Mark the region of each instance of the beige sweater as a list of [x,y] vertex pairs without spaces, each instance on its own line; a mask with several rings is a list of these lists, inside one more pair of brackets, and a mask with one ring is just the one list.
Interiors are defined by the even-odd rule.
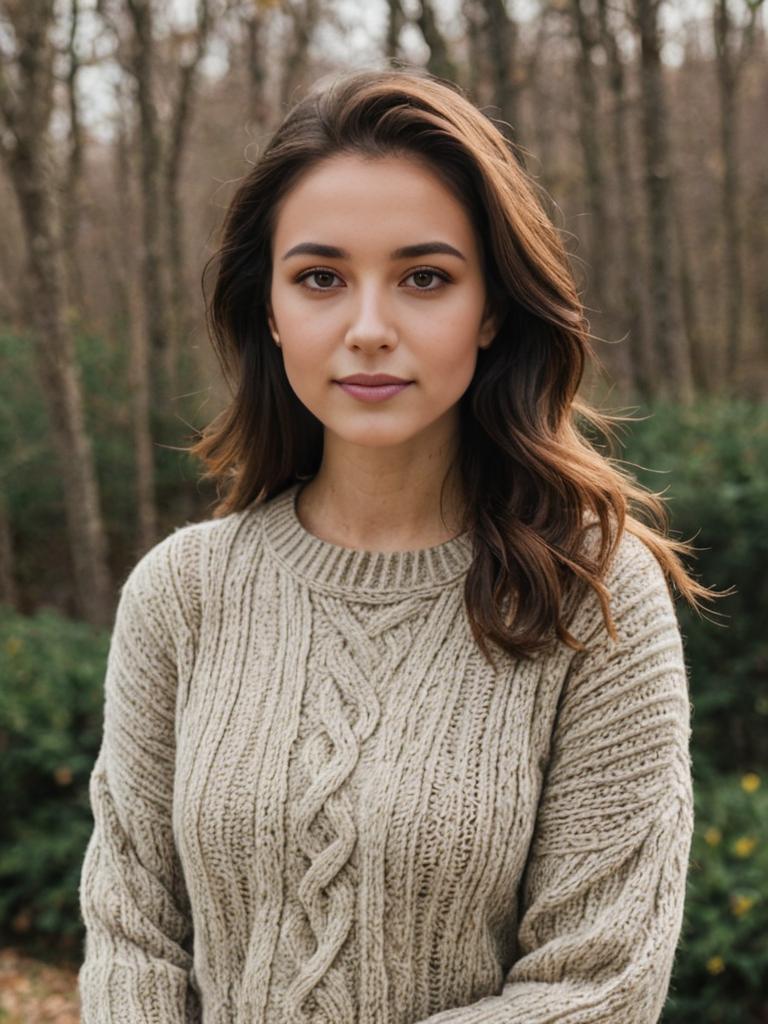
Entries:
[[530,662],[499,655],[496,671],[484,660],[469,630],[461,586],[472,555],[468,535],[416,552],[374,552],[338,547],[307,532],[295,513],[296,484],[264,505],[178,529],[141,558],[123,586],[109,652],[103,740],[89,789],[95,825],[83,863],[80,896],[87,937],[79,980],[83,1024],[294,1024],[545,1024],[652,1024],[662,1013],[681,927],[693,822],[688,683],[678,622],[661,569],[645,545],[626,533],[607,579],[620,643],[612,644],[592,590],[579,606],[572,631],[591,646],[580,655],[560,643]]

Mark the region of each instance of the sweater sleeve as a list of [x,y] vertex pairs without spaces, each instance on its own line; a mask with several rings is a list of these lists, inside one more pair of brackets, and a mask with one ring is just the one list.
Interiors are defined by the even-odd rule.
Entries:
[[537,818],[521,887],[516,960],[507,972],[500,992],[468,1005],[437,1012],[422,1024],[656,1024],[665,1003],[682,922],[693,825],[693,799],[690,754],[690,701],[681,637],[671,597],[662,570],[646,544],[625,533],[606,579],[619,641],[614,643],[605,629],[596,596],[586,602],[585,630],[576,634],[590,646],[574,656],[562,690]]
[[82,864],[79,897],[86,932],[84,958],[78,977],[82,1024],[191,1024],[201,1019],[197,997],[190,984],[192,925],[186,888],[174,841],[171,816],[175,757],[175,703],[181,672],[189,669],[194,641],[194,586],[188,583],[189,572],[178,562],[190,556],[192,536],[189,526],[171,535],[144,555],[122,587],[110,643],[105,680],[103,738],[90,780],[90,797],[94,826]]

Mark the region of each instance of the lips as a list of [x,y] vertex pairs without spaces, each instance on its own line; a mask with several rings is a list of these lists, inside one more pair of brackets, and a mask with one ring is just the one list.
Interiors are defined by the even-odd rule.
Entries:
[[[393,382],[391,378],[386,382],[373,384],[353,382],[350,377],[336,382],[339,387],[350,396],[364,402],[381,402],[393,397],[407,389],[413,382],[395,378]],[[370,375],[367,380],[371,380]]]
[[373,387],[391,384],[404,385],[412,382],[406,379],[387,374],[354,374],[343,378],[338,379],[337,383],[350,384]]

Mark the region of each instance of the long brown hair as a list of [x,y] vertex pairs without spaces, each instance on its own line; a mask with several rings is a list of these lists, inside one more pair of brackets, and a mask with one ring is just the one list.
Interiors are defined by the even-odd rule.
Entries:
[[[289,111],[237,188],[226,214],[221,243],[202,275],[216,267],[215,287],[206,311],[210,336],[233,398],[188,450],[206,463],[203,478],[217,480],[217,518],[273,497],[298,480],[312,478],[321,466],[324,425],[299,401],[287,378],[279,350],[271,340],[267,317],[272,272],[270,251],[276,208],[301,173],[334,154],[415,155],[425,159],[467,208],[480,240],[489,303],[499,314],[499,329],[489,348],[479,350],[475,375],[459,404],[461,436],[456,462],[466,504],[464,527],[472,536],[473,558],[465,582],[465,600],[473,635],[488,658],[487,637],[515,656],[530,657],[556,637],[578,651],[584,646],[566,629],[568,598],[590,585],[597,592],[608,631],[616,636],[602,577],[625,528],[646,543],[677,590],[698,610],[700,597],[718,596],[689,576],[678,555],[691,553],[691,544],[668,537],[668,515],[661,495],[644,488],[613,459],[602,455],[584,436],[578,418],[614,441],[613,423],[627,418],[601,413],[576,396],[588,359],[594,357],[588,323],[561,240],[539,201],[536,190],[501,131],[454,86],[421,70],[384,68],[345,73],[315,87]],[[599,526],[601,537],[596,552],[581,543],[590,524]]]

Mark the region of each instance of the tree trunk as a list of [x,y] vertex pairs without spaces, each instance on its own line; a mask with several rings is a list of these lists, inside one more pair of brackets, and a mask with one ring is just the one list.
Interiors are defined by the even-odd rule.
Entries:
[[[137,533],[136,538],[136,556],[139,557],[156,542],[158,534],[158,521],[155,472],[151,426],[151,410],[150,357],[147,334],[144,328],[143,305],[144,296],[138,284],[140,276],[136,261],[130,254],[115,266],[117,289],[123,300],[128,333],[131,429],[135,456],[135,486]],[[128,128],[122,120],[119,124],[115,144],[114,181],[122,224],[127,228],[134,216],[135,204],[131,186],[130,141]]]
[[553,126],[553,111],[556,105],[548,88],[548,79],[546,63],[542,74],[542,58],[549,55],[554,45],[550,33],[550,24],[555,8],[546,5],[540,12],[533,46],[526,63],[526,79],[535,104],[535,113],[531,120],[531,146],[535,149],[540,183],[547,193],[546,205],[550,217],[554,217],[556,213],[554,197],[557,191],[555,154],[553,144],[556,138],[556,132]]
[[[486,17],[485,25],[490,68],[491,84],[495,104],[499,109],[503,133],[513,143],[520,143],[519,104],[519,84],[523,79],[518,60],[518,35],[516,22],[509,16],[504,0],[483,0]],[[522,154],[516,154],[522,164]]]
[[742,226],[740,211],[741,191],[741,179],[738,154],[738,120],[737,95],[740,69],[737,55],[733,53],[734,35],[728,0],[715,0],[713,20],[720,116],[720,141],[722,168],[722,181],[721,196],[724,233],[724,258],[723,275],[726,302],[725,345],[721,352],[720,379],[737,383],[740,360],[743,348],[743,304],[744,288]]
[[70,0],[70,29],[68,41],[68,59],[69,63],[66,82],[69,117],[69,152],[63,194],[63,242],[69,303],[81,317],[85,314],[86,295],[79,255],[80,232],[82,215],[83,139],[77,90],[77,81],[80,68],[76,37],[80,19],[80,0]]
[[400,0],[388,0],[388,7],[387,28],[385,46],[385,54],[390,61],[396,60],[399,55],[399,43],[400,33],[405,20]]
[[283,59],[283,75],[281,87],[281,108],[284,112],[298,99],[297,92],[304,84],[308,74],[308,51],[318,23],[320,14],[319,0],[302,0],[301,5],[295,3],[291,9],[291,36],[288,50]]
[[451,57],[447,42],[438,24],[431,0],[420,0],[416,18],[416,22],[429,49],[430,53],[427,65],[429,71],[435,75],[453,82],[457,82],[457,70],[454,62]]
[[674,188],[672,208],[674,233],[676,239],[682,310],[686,336],[689,340],[693,381],[697,391],[707,393],[715,388],[716,378],[713,372],[715,368],[704,347],[702,338],[690,248],[687,235],[683,196]]
[[15,579],[12,532],[10,514],[4,494],[0,493],[0,605],[5,605],[18,611],[18,592]]
[[650,256],[650,291],[653,340],[658,360],[658,390],[687,403],[693,398],[692,376],[687,342],[680,328],[673,306],[674,288],[670,255],[671,247],[671,211],[666,107],[664,90],[659,19],[659,0],[634,0],[636,26],[640,37],[642,134],[645,170],[646,201]]
[[265,93],[266,78],[265,45],[264,35],[265,29],[265,15],[262,9],[254,5],[248,12],[245,22],[247,65],[248,115],[256,128],[262,129],[270,119]]
[[610,121],[615,175],[619,193],[617,221],[617,233],[620,241],[621,258],[617,259],[620,282],[617,289],[620,299],[621,308],[615,318],[625,331],[626,339],[622,344],[623,359],[617,361],[623,381],[630,390],[637,391],[647,399],[651,396],[654,373],[642,298],[642,280],[636,269],[641,265],[641,252],[638,240],[639,216],[630,168],[627,128],[628,114],[624,66],[614,33],[609,21],[608,0],[598,0],[598,13],[601,41],[606,57],[611,100]]
[[33,150],[14,167],[17,193],[22,207],[29,248],[26,290],[35,330],[35,350],[39,374],[53,431],[53,439],[64,488],[65,508],[79,609],[86,621],[96,624],[108,624],[111,614],[111,586],[107,564],[107,542],[101,513],[92,446],[85,425],[81,381],[72,334],[65,321],[62,298],[63,262],[52,222],[54,214],[53,184],[40,165],[42,154]]
[[578,44],[576,72],[578,100],[579,134],[584,163],[587,205],[589,213],[588,248],[592,285],[590,290],[594,300],[593,304],[604,315],[608,312],[605,307],[606,296],[611,294],[610,282],[606,281],[608,268],[613,266],[605,205],[605,193],[604,176],[599,135],[599,116],[597,92],[592,59],[594,44],[593,31],[583,7],[583,0],[570,0],[571,14]]
[[100,505],[92,446],[85,426],[81,382],[73,337],[65,320],[63,300],[64,264],[57,215],[55,185],[49,130],[52,109],[54,48],[52,43],[53,5],[51,0],[35,0],[14,10],[13,23],[17,45],[17,87],[13,96],[6,83],[4,69],[0,69],[0,103],[7,136],[1,147],[17,197],[28,247],[25,296],[32,324],[35,359],[52,431],[52,440],[63,485],[64,504],[78,611],[90,624],[107,625],[112,614],[111,585],[107,563],[107,543]]
[[141,326],[141,309],[142,297],[139,289],[131,281],[130,290],[130,363],[129,372],[131,396],[131,427],[135,457],[135,485],[137,522],[136,557],[140,557],[156,542],[158,534],[158,520],[155,496],[156,485],[152,436],[150,428],[151,392],[149,372],[149,354],[146,334]]
[[463,0],[462,10],[466,34],[467,46],[465,78],[465,87],[471,99],[478,105],[484,105],[484,89],[486,82],[485,66],[486,58],[484,43],[484,25],[485,17],[484,12],[478,0]]
[[182,163],[187,141],[192,114],[198,68],[205,52],[210,25],[208,0],[198,0],[197,29],[194,51],[190,59],[181,65],[175,105],[172,112],[169,133],[170,141],[165,169],[165,203],[168,214],[168,247],[171,282],[170,329],[166,353],[165,371],[171,397],[175,397],[179,389],[179,353],[190,325],[188,296],[185,281],[185,254],[183,212],[179,191]]
[[170,393],[170,382],[168,378],[169,318],[163,256],[161,206],[162,155],[160,133],[154,94],[154,44],[151,0],[126,0],[134,31],[131,67],[135,80],[141,132],[140,153],[141,162],[140,179],[143,204],[142,213],[142,266],[145,322],[150,354],[151,380],[154,385],[153,408],[163,409]]

